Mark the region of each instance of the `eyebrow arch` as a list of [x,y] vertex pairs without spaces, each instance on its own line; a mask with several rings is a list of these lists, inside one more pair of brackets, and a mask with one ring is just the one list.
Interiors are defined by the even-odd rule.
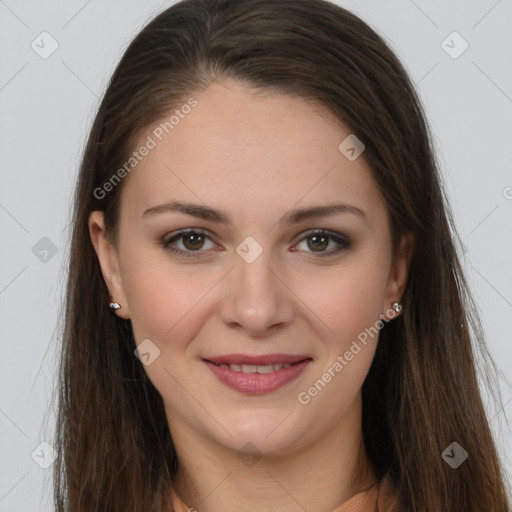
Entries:
[[[168,212],[176,212],[186,214],[206,220],[222,223],[230,225],[231,221],[228,215],[221,211],[204,205],[178,201],[169,201],[169,202],[149,208],[143,212],[143,217],[156,215],[156,214]],[[364,220],[368,220],[364,211],[355,206],[342,203],[333,203],[330,204],[292,210],[284,214],[279,221],[279,224],[287,223],[291,224],[295,224],[307,219],[318,217],[331,216],[338,213],[350,213],[359,216]]]

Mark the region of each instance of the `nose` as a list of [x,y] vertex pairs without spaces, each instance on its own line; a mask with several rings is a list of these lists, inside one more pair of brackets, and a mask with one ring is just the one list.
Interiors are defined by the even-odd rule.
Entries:
[[268,251],[263,251],[254,261],[249,262],[235,254],[234,268],[229,272],[225,295],[220,306],[220,315],[224,324],[231,328],[244,332],[252,337],[267,337],[291,323],[295,310],[294,294],[286,283],[286,278],[276,265],[272,265],[271,256]]

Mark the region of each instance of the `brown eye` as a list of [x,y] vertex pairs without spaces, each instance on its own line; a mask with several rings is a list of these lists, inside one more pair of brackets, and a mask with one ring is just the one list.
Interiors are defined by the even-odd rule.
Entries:
[[205,242],[209,240],[211,244],[210,249],[215,245],[209,236],[204,232],[198,229],[189,229],[191,230],[181,231],[170,237],[165,237],[160,240],[160,243],[164,249],[184,257],[198,257],[202,255],[202,253],[207,252],[205,248]]
[[192,233],[190,234],[186,234],[181,237],[184,245],[187,249],[192,250],[196,250],[201,248],[204,244],[204,237],[202,234]]
[[[330,233],[323,230],[310,232],[302,239],[297,246],[304,242],[306,246],[306,252],[315,253],[315,257],[326,257],[334,255],[350,247],[351,243],[350,239],[344,235],[336,233]],[[334,244],[334,248],[330,250],[325,250],[332,244]]]
[[312,243],[308,243],[308,247],[309,247],[315,252],[319,249],[320,251],[324,249],[328,246],[329,242],[329,237],[321,235],[314,235],[307,238]]

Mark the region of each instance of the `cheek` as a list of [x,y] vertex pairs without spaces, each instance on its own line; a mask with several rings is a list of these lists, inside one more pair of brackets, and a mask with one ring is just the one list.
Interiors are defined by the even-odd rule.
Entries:
[[189,380],[194,378],[189,369],[197,370],[195,365],[190,365],[191,361],[196,355],[193,351],[195,338],[204,326],[204,322],[213,314],[212,289],[221,276],[211,271],[201,273],[187,269],[184,265],[170,265],[168,261],[158,258],[150,259],[150,255],[139,254],[132,252],[125,262],[126,281],[125,290],[130,307],[130,316],[135,339],[137,345],[147,339],[151,340],[160,351],[158,357],[144,369],[152,383],[167,400],[173,403],[173,407],[183,412],[188,410],[187,400],[183,400],[183,385],[187,383],[186,387],[196,396],[200,396],[200,390],[196,390]]
[[[358,395],[370,368],[376,350],[379,328],[383,325],[379,321],[386,282],[385,273],[381,265],[372,265],[362,260],[357,264],[339,267],[319,283],[324,286],[312,288],[316,291],[311,298],[311,303],[316,315],[330,328],[329,334],[322,338],[322,350],[319,354],[318,365],[311,377],[296,397],[301,407],[300,414],[315,418],[321,415],[325,426],[338,421],[345,415]],[[323,427],[315,426],[312,436],[318,434]]]
[[124,266],[124,286],[130,309],[130,315],[136,341],[139,342],[145,338],[153,339],[161,347],[180,344],[180,340],[184,341],[193,337],[193,331],[198,329],[197,312],[203,310],[208,303],[208,292],[219,279],[211,272],[200,273],[191,266],[171,264],[169,259],[160,255],[156,256],[149,251],[133,252],[126,259]]
[[386,289],[386,277],[385,268],[379,264],[372,264],[362,259],[357,264],[335,267],[323,277],[303,286],[310,289],[308,304],[317,316],[329,327],[327,338],[337,340],[338,344],[348,344],[367,328],[374,326],[382,311],[382,304]]

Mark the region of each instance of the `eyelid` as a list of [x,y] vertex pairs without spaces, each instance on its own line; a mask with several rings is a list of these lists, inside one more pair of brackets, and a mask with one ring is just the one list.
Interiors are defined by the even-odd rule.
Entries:
[[[293,245],[295,246],[308,238],[316,235],[321,236],[325,236],[339,245],[337,249],[324,252],[307,251],[315,256],[306,256],[310,258],[317,258],[328,257],[332,255],[338,254],[344,250],[348,249],[352,244],[352,240],[347,236],[343,234],[325,229],[319,228],[308,230],[301,232],[298,239]],[[185,251],[181,249],[172,248],[171,244],[175,241],[188,234],[197,234],[201,235],[215,243],[208,231],[202,228],[186,228],[162,237],[159,243],[164,249],[172,253],[189,258],[201,257],[200,254],[208,251],[200,249],[196,251]],[[297,250],[293,252],[301,252]]]
[[352,243],[350,239],[347,235],[333,231],[323,228],[314,228],[301,232],[298,239],[297,243],[308,237],[315,235],[323,235],[335,240],[338,240],[346,244]]
[[211,241],[215,243],[208,231],[202,228],[186,228],[170,234],[166,235],[160,239],[160,245],[166,250],[172,253],[182,256],[190,258],[199,257],[200,253],[207,252],[202,250],[194,251],[185,251],[181,249],[172,248],[171,244],[188,234],[198,234],[203,236]]
[[352,240],[347,236],[343,234],[325,229],[311,229],[301,233],[298,241],[293,245],[295,246],[310,237],[316,235],[321,236],[325,236],[339,245],[337,249],[322,252],[306,251],[314,256],[305,256],[309,258],[326,258],[337,255],[348,248],[352,245]]

